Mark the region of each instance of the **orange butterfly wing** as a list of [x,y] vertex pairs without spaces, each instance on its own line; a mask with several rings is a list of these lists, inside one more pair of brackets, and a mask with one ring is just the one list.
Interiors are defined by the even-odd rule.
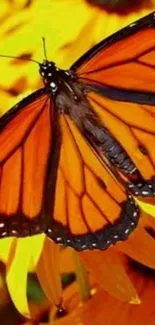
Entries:
[[154,153],[155,117],[155,41],[155,13],[152,13],[111,36],[97,45],[78,60],[72,67],[76,74],[77,78],[81,83],[91,107],[97,115],[103,128],[107,129],[112,140],[107,147],[104,143],[100,152],[100,156],[105,154],[114,170],[118,175],[119,179],[134,195],[141,196],[155,196],[155,157]]
[[44,193],[45,189],[49,156],[52,142],[51,125],[51,102],[47,95],[40,90],[25,99],[17,105],[10,111],[1,118],[0,123],[0,236],[3,237],[11,235],[18,236],[25,236],[44,231],[44,220],[43,210],[44,202]]
[[[48,203],[48,216],[51,212],[51,220],[47,231],[47,235],[59,243],[71,246],[79,250],[97,248],[104,249],[118,241],[126,239],[131,231],[134,229],[137,224],[139,216],[138,208],[131,196],[126,193],[123,188],[113,176],[107,167],[101,162],[97,156],[69,116],[61,114],[59,118],[59,123],[61,136],[60,157],[59,155],[57,174],[55,189],[55,201],[53,207],[53,200],[50,199]],[[49,193],[53,192],[49,189]],[[51,200],[51,206],[49,203]]]
[[155,35],[155,14],[152,13],[109,37],[97,45],[83,56],[76,62],[75,62],[71,68],[76,71],[79,79],[84,83],[92,85],[97,85],[98,90],[104,95],[115,99],[133,101],[143,102],[155,104],[155,98],[147,95],[148,93],[152,94],[155,90],[155,41],[154,43]]

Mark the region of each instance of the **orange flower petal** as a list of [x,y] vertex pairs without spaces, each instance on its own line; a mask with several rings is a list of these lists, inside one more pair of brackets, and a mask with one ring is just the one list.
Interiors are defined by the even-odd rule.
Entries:
[[55,243],[47,238],[46,237],[44,244],[43,250],[37,265],[36,268],[36,272],[40,283],[43,289],[49,300],[57,306],[61,304],[62,298],[62,292],[60,276],[60,271],[59,262],[60,264],[59,246],[55,244]]
[[[83,325],[79,322],[79,318],[78,320],[76,313],[71,313],[71,314],[57,320],[51,322],[47,325]],[[46,324],[40,323],[38,324],[40,325],[44,325]]]
[[56,309],[51,310],[50,317],[49,315],[50,324],[59,325],[79,325],[81,324],[79,312],[79,307],[81,303],[80,300],[80,295],[78,286],[77,282],[75,282],[69,286],[64,290],[63,295],[64,304],[67,314],[67,315],[59,319],[55,319],[56,313]]
[[75,266],[73,262],[72,253],[72,249],[70,248],[64,248],[66,249],[62,249],[60,253],[60,273],[66,273],[75,272]]
[[136,325],[138,324],[143,325],[150,324],[154,325],[154,323],[150,323],[151,319],[155,321],[155,309],[154,305],[155,293],[155,285],[154,281],[149,281],[148,288],[147,287],[147,280],[142,277],[138,277],[134,275],[136,282],[138,282],[139,292],[141,292],[142,301],[143,302],[139,305],[134,306],[120,301],[107,294],[106,292],[100,290],[92,297],[93,298],[86,303],[83,307],[81,311],[81,324],[90,325],[100,325],[104,323],[107,325],[114,325],[112,324],[121,325]]
[[154,277],[138,271],[134,271],[129,268],[129,273],[132,280],[141,298],[142,302],[140,305],[133,306],[133,305],[123,302],[113,297],[99,287],[96,288],[96,291],[92,297],[85,303],[79,305],[79,295],[77,287],[75,284],[71,285],[69,289],[67,288],[64,293],[64,299],[66,303],[68,314],[67,316],[58,320],[53,320],[49,322],[49,325],[70,325],[74,324],[95,325],[103,325],[101,324],[112,325],[114,324],[119,325],[138,325],[136,324],[145,325],[154,325],[155,317],[155,307],[154,303],[155,297],[155,281]]
[[119,251],[124,253],[130,257],[143,264],[152,268],[155,268],[155,240],[144,230],[140,224],[137,229],[129,236],[128,240],[119,243],[115,246],[115,250]]
[[108,292],[114,296],[124,301],[129,301],[127,302],[135,301],[135,303],[139,303],[136,291],[131,283],[129,278],[124,270],[123,265],[119,259],[118,253],[117,253],[111,248],[102,252],[98,251],[92,252],[87,251],[85,252],[79,253],[80,257],[85,264],[88,269],[99,284]]
[[38,234],[40,235],[36,235],[32,237],[31,238],[31,246],[32,244],[31,253],[31,259],[30,264],[29,271],[34,271],[35,268],[39,260],[41,254],[44,247],[44,242],[46,237],[45,234]]

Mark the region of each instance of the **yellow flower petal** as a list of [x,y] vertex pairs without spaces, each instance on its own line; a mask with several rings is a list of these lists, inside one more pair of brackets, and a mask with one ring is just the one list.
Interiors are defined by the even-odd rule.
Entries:
[[0,239],[0,260],[4,263],[6,263],[8,259],[10,251],[11,246],[14,239],[15,238],[12,237],[8,238]]
[[12,299],[18,311],[26,317],[30,317],[30,313],[27,298],[27,275],[31,265],[32,265],[32,258],[34,264],[36,264],[40,256],[41,251],[44,238],[44,235],[36,235],[38,236],[24,238],[20,239],[15,239],[12,243],[12,248],[11,246],[9,257],[6,265],[7,267],[7,272],[6,279],[9,292]]
[[[29,267],[29,263],[31,258],[30,254],[31,246],[29,240],[29,238],[26,238],[22,239],[18,239],[14,248],[10,253],[10,259],[8,259],[7,268],[7,272],[6,279],[9,292],[14,304],[19,312],[24,315],[24,316],[29,318],[31,316],[30,315],[27,298],[27,275]],[[14,255],[13,253],[14,250]]]
[[155,205],[143,202],[136,198],[134,199],[136,200],[138,205],[140,206],[142,210],[150,215],[155,218]]

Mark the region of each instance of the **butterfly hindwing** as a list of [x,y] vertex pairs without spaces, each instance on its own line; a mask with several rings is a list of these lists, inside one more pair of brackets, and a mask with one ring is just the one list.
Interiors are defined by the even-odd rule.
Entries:
[[108,143],[105,138],[105,140],[101,142],[101,151],[106,154],[106,155],[115,168],[123,175],[123,178],[132,193],[137,196],[155,196],[155,155],[154,150],[155,128],[155,114],[154,107],[140,104],[125,102],[121,102],[104,97],[92,91],[87,94],[87,97],[92,108],[100,120],[102,125],[109,133],[113,141]]
[[116,242],[127,238],[130,232],[134,229],[137,224],[139,216],[138,208],[131,196],[126,193],[121,185],[117,181],[103,163],[99,161],[97,156],[69,116],[65,115],[60,115],[59,120],[59,124],[61,135],[61,140],[60,153],[57,170],[57,174],[55,188],[55,197],[53,210],[51,201],[51,208],[48,204],[49,214],[52,210],[51,219],[47,232],[48,236],[57,242],[62,244],[71,246],[79,250],[97,248],[104,249]]

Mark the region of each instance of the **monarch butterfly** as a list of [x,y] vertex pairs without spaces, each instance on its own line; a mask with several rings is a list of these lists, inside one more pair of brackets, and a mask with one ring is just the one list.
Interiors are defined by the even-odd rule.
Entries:
[[40,74],[43,80],[44,86],[23,100],[1,117],[0,122],[0,237],[13,236],[22,237],[37,234],[43,232],[56,242],[73,247],[78,250],[91,249],[104,249],[121,240],[125,240],[137,225],[140,213],[134,197],[138,196],[144,199],[155,196],[155,152],[154,147],[155,131],[155,13],[150,14],[104,40],[91,49],[73,64],[69,70],[58,69],[55,64],[45,59],[39,66]]

